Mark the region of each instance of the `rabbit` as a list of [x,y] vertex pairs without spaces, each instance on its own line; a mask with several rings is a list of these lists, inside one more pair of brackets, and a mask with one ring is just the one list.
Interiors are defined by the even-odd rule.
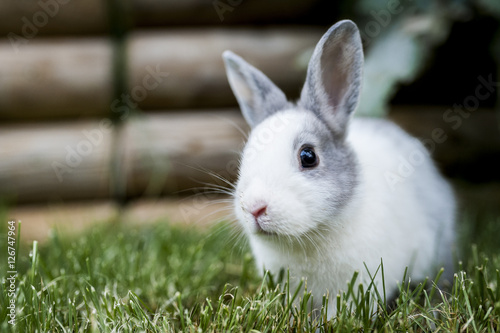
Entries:
[[336,296],[347,291],[348,282],[358,271],[358,282],[367,287],[372,281],[382,295],[382,265],[387,298],[394,297],[407,268],[412,281],[433,278],[441,266],[453,277],[453,247],[455,236],[455,198],[451,186],[440,174],[425,147],[395,124],[385,119],[352,117],[357,105],[362,77],[363,54],[361,38],[357,27],[352,21],[344,20],[332,26],[318,42],[308,65],[306,79],[299,99],[296,103],[288,101],[284,93],[261,72],[230,51],[224,51],[223,58],[229,83],[251,132],[241,155],[238,179],[234,187],[234,213],[249,242],[257,267],[278,274],[282,268],[288,270],[293,286],[305,277],[308,291],[313,293],[314,308],[320,308],[323,295],[329,295],[328,317],[336,315]]

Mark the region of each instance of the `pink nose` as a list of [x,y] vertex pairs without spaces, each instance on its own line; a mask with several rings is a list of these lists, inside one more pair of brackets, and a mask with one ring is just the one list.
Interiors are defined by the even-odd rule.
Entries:
[[265,206],[261,206],[252,211],[251,214],[255,217],[253,218],[257,219],[261,216],[266,214],[267,209],[267,205],[263,205]]

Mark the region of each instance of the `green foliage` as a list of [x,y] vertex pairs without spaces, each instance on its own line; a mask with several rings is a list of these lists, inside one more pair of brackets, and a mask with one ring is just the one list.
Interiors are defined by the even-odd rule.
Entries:
[[[261,332],[341,332],[396,331],[417,332],[438,331],[494,332],[500,324],[499,255],[480,253],[473,245],[467,259],[455,276],[453,286],[444,291],[429,281],[412,287],[406,283],[400,286],[399,297],[387,307],[384,290],[376,290],[373,285],[357,287],[355,273],[346,293],[341,296],[322,299],[323,309],[312,311],[310,303],[313,297],[323,296],[309,294],[305,282],[296,290],[290,289],[286,275],[258,277],[246,246],[239,248],[229,241],[235,238],[227,226],[220,226],[207,232],[177,228],[164,223],[148,227],[129,229],[110,223],[77,238],[69,239],[55,233],[46,244],[19,249],[17,288],[15,298],[17,309],[16,326],[8,325],[7,306],[9,299],[5,277],[0,285],[0,332],[220,332],[224,331]],[[327,321],[328,301],[337,303],[337,317]],[[5,231],[3,227],[0,233],[0,248],[5,252],[6,246]],[[0,266],[6,268],[7,261],[1,255]]]

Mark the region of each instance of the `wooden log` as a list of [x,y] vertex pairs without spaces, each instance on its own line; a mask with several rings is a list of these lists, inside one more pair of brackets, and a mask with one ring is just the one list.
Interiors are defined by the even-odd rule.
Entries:
[[81,233],[86,232],[102,223],[112,223],[116,221],[120,214],[120,207],[115,203],[111,201],[93,201],[61,202],[46,204],[27,204],[10,207],[7,213],[8,219],[22,222],[22,229],[21,242],[28,245],[35,240],[41,243],[44,243],[49,240],[53,230],[55,229],[59,235],[78,237]]
[[110,41],[105,39],[70,39],[44,40],[40,39],[25,45],[17,53],[9,42],[4,41],[0,43],[0,119],[35,119],[61,117],[102,116],[109,114],[112,97],[112,47]]
[[[138,118],[130,117],[113,145],[110,120],[74,122],[47,124],[29,124],[0,127],[0,197],[16,203],[81,199],[109,198],[111,194],[111,181],[116,182],[113,187],[126,189],[125,196],[172,194],[182,190],[204,187],[203,182],[213,182],[217,179],[206,173],[210,171],[229,179],[234,179],[238,165],[238,152],[242,145],[246,126],[239,111],[193,112],[154,114]],[[112,164],[112,153],[117,151],[119,163]],[[124,176],[112,179],[116,174]]]
[[115,225],[117,221],[126,226],[136,227],[165,221],[171,224],[188,228],[207,228],[222,220],[227,221],[232,207],[228,202],[220,202],[224,197],[217,197],[215,201],[205,197],[192,196],[178,198],[172,197],[137,200],[132,202],[124,208],[118,206],[115,202],[108,200],[68,202],[62,203],[19,205],[8,209],[6,217],[10,220],[22,220],[22,234],[21,241],[25,244],[30,244],[35,240],[41,243],[47,242],[54,228],[61,235],[76,237],[83,232],[89,232],[93,228],[103,223]]
[[53,124],[33,124],[3,125],[0,129],[0,197],[14,203],[45,201],[60,201],[74,199],[105,198],[109,196],[112,137],[111,122],[104,119],[99,121],[65,122]]
[[156,109],[234,106],[236,101],[228,85],[221,56],[224,50],[231,49],[239,53],[264,71],[286,92],[292,97],[297,97],[304,78],[309,53],[323,31],[315,29],[298,30],[294,29],[273,29],[260,31],[236,30],[184,30],[172,32],[137,32],[131,36],[127,46],[129,81],[129,88],[121,100],[112,101],[112,47],[110,41],[105,39],[79,39],[75,40],[55,39],[36,40],[26,45],[17,54],[8,41],[0,44],[0,118],[13,120],[70,117],[108,116],[114,111],[118,112],[123,105],[137,105],[143,109]]
[[[233,0],[201,0],[179,1],[145,0],[129,0],[127,1],[117,1],[115,5],[123,6],[123,17],[116,19],[140,26],[200,25],[255,24],[275,24],[284,22],[298,24],[304,16],[314,17],[314,10],[322,0],[303,1],[299,0],[290,0],[285,3],[280,0],[255,0],[251,1]],[[109,31],[109,10],[113,10],[112,14],[116,15],[116,8],[108,9],[109,1],[95,0],[2,0],[0,4],[0,35],[9,37],[16,41],[25,40],[31,41],[39,36],[48,35],[102,34]]]
[[106,7],[106,1],[98,0],[32,0],[28,1],[12,0],[2,0],[0,3],[0,35],[5,36],[10,39],[15,43],[30,42],[39,36],[50,34],[85,34],[102,33],[106,31],[108,22]]
[[147,195],[174,194],[184,190],[206,191],[205,183],[214,183],[228,187],[226,183],[216,178],[219,176],[231,182],[236,177],[239,161],[239,154],[244,144],[244,135],[247,131],[247,126],[238,110],[212,112],[179,112],[164,114],[152,114],[128,120],[118,142],[122,143],[120,148],[121,164],[124,168],[124,179],[126,179],[126,193],[127,197]]
[[[129,89],[132,101],[142,109],[158,109],[235,106],[236,101],[228,85],[221,55],[223,51],[229,49],[242,56],[265,73],[292,98],[297,97],[304,81],[307,62],[314,46],[324,31],[320,29],[288,29],[243,30],[184,30],[165,32],[135,32],[130,36],[127,49],[129,56]],[[157,81],[151,79],[151,72],[164,72],[164,76]],[[149,77],[150,89],[145,89],[145,80]]]
[[447,176],[473,182],[481,182],[500,181],[500,131],[496,112],[491,109],[479,109],[471,111],[464,110],[460,113],[452,113],[453,107],[407,106],[403,107],[392,107],[389,117],[411,134],[420,139],[429,150],[440,167]]
[[284,21],[298,23],[297,21],[322,1],[317,0],[308,1],[296,0],[291,0],[284,2],[280,0],[255,0],[251,1],[235,0],[201,0],[179,1],[145,0],[133,0],[132,6],[136,24],[140,26],[176,25],[223,24],[245,24],[268,23],[275,24]]

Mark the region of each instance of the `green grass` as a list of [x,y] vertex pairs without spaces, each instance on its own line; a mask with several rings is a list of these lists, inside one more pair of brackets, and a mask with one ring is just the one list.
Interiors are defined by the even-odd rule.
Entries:
[[[488,219],[488,223],[477,223],[469,218],[466,225],[480,225],[466,230],[464,259],[451,287],[447,291],[421,285],[411,288],[404,284],[391,312],[385,309],[383,293],[365,286],[359,290],[350,289],[345,298],[329,299],[338,302],[338,317],[328,321],[323,310],[317,315],[311,316],[308,299],[323,295],[311,295],[306,291],[289,289],[285,278],[266,276],[262,279],[255,269],[248,249],[243,242],[234,243],[235,236],[228,226],[223,225],[205,232],[169,226],[167,222],[161,222],[153,226],[129,228],[122,227],[116,222],[107,222],[83,235],[70,238],[54,233],[47,243],[18,249],[16,292],[14,297],[17,311],[15,327],[9,324],[8,309],[10,299],[5,278],[7,263],[6,255],[0,255],[2,278],[0,286],[0,332],[221,332],[225,331],[240,332],[260,331],[265,332],[374,332],[497,332],[500,326],[500,285],[499,218]],[[7,224],[0,226],[0,250],[7,254]],[[477,242],[480,246],[471,246],[471,242]]]

